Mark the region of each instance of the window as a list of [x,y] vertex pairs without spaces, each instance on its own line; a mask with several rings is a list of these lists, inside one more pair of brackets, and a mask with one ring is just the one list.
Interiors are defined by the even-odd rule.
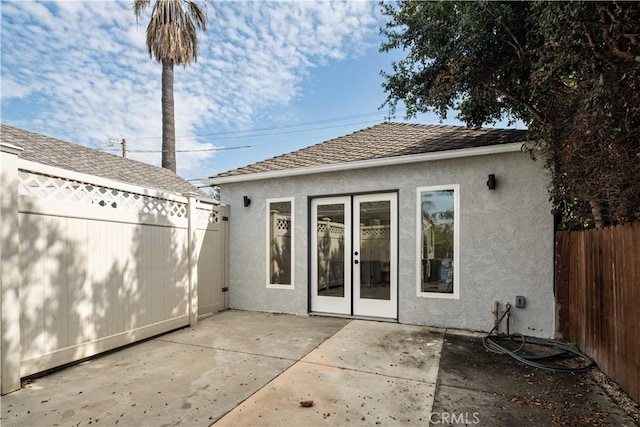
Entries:
[[459,298],[459,282],[458,278],[459,248],[458,240],[459,220],[459,185],[423,187],[417,188],[417,296],[441,298]]
[[281,199],[271,199],[267,200],[267,210],[266,214],[267,218],[267,287],[274,288],[293,288],[293,236],[294,232],[293,209],[293,198],[283,198]]

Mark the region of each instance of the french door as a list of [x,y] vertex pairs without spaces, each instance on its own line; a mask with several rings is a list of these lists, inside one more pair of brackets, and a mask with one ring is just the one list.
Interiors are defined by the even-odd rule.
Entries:
[[312,199],[311,207],[311,311],[346,315],[397,319],[397,193],[385,193]]

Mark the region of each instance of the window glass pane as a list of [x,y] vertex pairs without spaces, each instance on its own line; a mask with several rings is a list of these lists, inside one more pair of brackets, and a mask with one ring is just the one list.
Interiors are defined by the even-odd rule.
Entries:
[[454,190],[421,192],[421,205],[422,243],[421,247],[422,255],[422,277],[421,292],[450,293],[454,293],[453,284],[454,222]]
[[344,208],[344,203],[334,204],[318,205],[317,212],[317,230],[318,236],[317,240],[318,292],[318,296],[344,297],[344,274],[345,270],[344,265],[345,260],[344,247],[344,231],[345,227]]
[[292,257],[291,226],[291,201],[284,201],[282,202],[270,202],[270,228],[269,232],[270,240],[270,283],[280,285],[291,285],[291,261]]

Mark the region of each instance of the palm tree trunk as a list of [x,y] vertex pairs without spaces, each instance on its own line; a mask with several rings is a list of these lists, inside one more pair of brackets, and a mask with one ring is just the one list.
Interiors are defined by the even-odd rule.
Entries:
[[173,62],[166,60],[162,62],[162,167],[176,172],[175,140],[174,96],[173,89]]

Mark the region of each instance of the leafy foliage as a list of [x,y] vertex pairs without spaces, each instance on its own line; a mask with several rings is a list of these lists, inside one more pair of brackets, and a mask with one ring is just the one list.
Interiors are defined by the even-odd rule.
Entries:
[[400,48],[406,50],[406,57],[394,64],[392,73],[384,73],[387,102],[394,112],[397,102],[404,101],[408,117],[426,111],[434,111],[444,118],[450,108],[459,109],[459,118],[474,128],[503,119],[524,121],[530,129],[527,147],[534,156],[543,158],[553,177],[550,194],[555,211],[561,216],[563,228],[588,228],[640,220],[640,4],[633,2],[429,2],[406,0],[381,6],[390,20],[382,32],[388,37],[381,47],[382,52]]

